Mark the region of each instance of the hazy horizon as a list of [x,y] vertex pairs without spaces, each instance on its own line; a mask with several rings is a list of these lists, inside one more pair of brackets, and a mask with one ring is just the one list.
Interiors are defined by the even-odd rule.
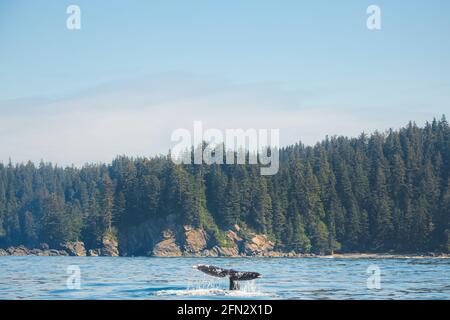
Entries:
[[[332,135],[355,137],[361,133],[401,128],[411,120],[421,125],[446,113],[450,108],[450,46],[448,40],[450,2],[442,0],[430,4],[426,1],[349,1],[337,4],[322,0],[313,3],[240,1],[189,3],[182,1],[136,1],[132,3],[91,1],[45,1],[1,1],[0,13],[0,161],[17,163],[42,160],[63,166],[90,163],[108,163],[118,155],[149,157],[166,153],[172,145],[170,134],[177,128],[192,129],[193,120],[202,120],[206,128],[280,129],[280,145],[287,146],[300,141],[310,146]],[[375,4],[381,8],[382,30],[371,31],[366,28],[367,6]],[[66,29],[66,7],[75,3],[81,8],[81,30]]]

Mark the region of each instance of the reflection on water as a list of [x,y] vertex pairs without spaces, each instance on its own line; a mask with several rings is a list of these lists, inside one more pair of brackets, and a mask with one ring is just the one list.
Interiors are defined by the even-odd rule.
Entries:
[[[0,257],[0,299],[234,299],[238,298],[253,299],[450,299],[450,259],[346,259],[232,258],[152,258],[68,257]],[[263,278],[254,281],[242,282],[240,290],[232,292],[228,290],[228,279],[214,278],[193,269],[192,266],[198,264],[214,264],[222,267],[262,273]],[[81,273],[81,289],[67,289],[66,281],[69,276],[66,272],[68,265],[79,265]],[[381,289],[368,290],[366,269],[371,265],[377,265],[381,270]]]

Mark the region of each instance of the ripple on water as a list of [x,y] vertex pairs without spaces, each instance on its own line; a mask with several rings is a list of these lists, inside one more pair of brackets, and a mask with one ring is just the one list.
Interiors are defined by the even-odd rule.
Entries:
[[[0,299],[185,299],[233,299],[237,298],[254,299],[423,299],[450,299],[450,259],[295,259],[281,258],[277,259],[219,258],[104,258],[98,259],[70,257],[0,257]],[[264,275],[260,280],[241,283],[241,290],[228,291],[228,279],[212,278],[191,268],[197,264],[212,264],[230,268],[255,271]],[[69,290],[66,285],[67,277],[66,268],[70,265],[79,265],[81,272],[81,290]],[[374,264],[381,268],[381,290],[367,290],[367,267]]]

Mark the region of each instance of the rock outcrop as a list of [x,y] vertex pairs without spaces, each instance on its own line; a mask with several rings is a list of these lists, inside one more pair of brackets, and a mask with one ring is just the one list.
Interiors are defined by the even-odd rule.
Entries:
[[68,253],[64,250],[59,250],[51,249],[47,250],[37,249],[29,249],[23,246],[19,246],[17,247],[10,247],[5,250],[6,249],[0,249],[0,256],[68,256]]
[[38,254],[38,255],[49,256],[68,256],[68,253],[66,251],[62,250],[50,249],[51,250],[42,251],[42,254]]
[[89,249],[87,255],[93,257],[97,257],[101,255],[101,250],[99,249]]
[[[148,221],[121,231],[119,235],[119,247],[120,255],[125,256],[159,256],[163,257],[184,256],[222,256],[226,257],[237,256],[276,256],[274,252],[276,246],[265,235],[257,234],[246,228],[235,225],[232,229],[220,234],[220,239],[218,239],[204,229],[187,225],[183,226],[177,225],[176,215],[169,215],[163,219]],[[92,251],[92,255],[103,255],[102,252],[98,253]]]
[[243,240],[236,232],[237,231],[229,230],[226,234],[226,236],[229,240],[233,242],[237,245],[241,244]]
[[266,235],[263,235],[255,234],[251,239],[249,242],[245,243],[243,252],[245,255],[252,256],[262,255],[267,254],[273,251],[275,244],[271,241],[269,241]]
[[110,236],[104,236],[102,240],[102,246],[99,248],[90,249],[86,251],[84,243],[80,241],[74,242],[67,242],[60,245],[58,250],[54,249],[48,249],[48,245],[42,243],[39,248],[29,249],[24,246],[12,247],[5,249],[0,249],[0,256],[71,256],[119,256],[118,243],[114,237]]
[[12,256],[22,256],[31,255],[31,254],[30,250],[23,246],[19,246],[17,247],[11,247],[7,249],[6,250],[7,253]]
[[206,231],[200,228],[195,228],[191,226],[184,226],[181,231],[176,232],[172,229],[167,229],[162,232],[162,235],[153,248],[148,254],[152,256],[161,256],[165,257],[182,256],[234,257],[239,256],[277,256],[274,251],[275,244],[264,235],[258,234],[243,229],[236,225],[232,230],[227,231],[221,244],[214,243],[210,238]]
[[196,229],[190,226],[184,226],[184,242],[183,251],[185,255],[200,255],[203,250],[207,248],[207,236],[206,232],[202,229]]
[[180,247],[177,243],[175,233],[171,230],[165,230],[163,233],[163,240],[160,241],[156,244],[151,252],[149,252],[149,255],[153,256],[164,257],[168,257],[181,256],[182,252]]
[[70,256],[86,256],[86,252],[85,248],[84,243],[80,241],[75,241],[77,242],[67,242],[61,245],[61,248],[67,252]]
[[118,242],[114,236],[110,234],[103,236],[102,239],[100,247],[96,248],[92,248],[87,251],[87,256],[97,257],[100,256],[105,256],[112,257],[119,256]]
[[0,256],[9,255],[22,256],[26,255],[47,256],[67,255],[74,256],[147,256],[169,257],[190,256],[225,257],[252,256],[277,257],[304,257],[308,255],[291,252],[276,251],[275,243],[263,234],[258,234],[249,229],[235,225],[232,229],[214,236],[203,229],[190,226],[177,227],[174,218],[170,217],[156,225],[144,223],[121,232],[119,242],[113,234],[105,235],[98,247],[90,247],[86,249],[83,242],[68,242],[61,245],[60,250],[50,249],[47,244],[40,244],[40,249],[29,249],[23,246],[13,247],[6,249],[0,249]]
[[239,252],[238,248],[235,246],[230,247],[218,246],[214,246],[214,247],[208,250],[204,250],[201,254],[201,255],[209,257],[235,257],[240,255]]
[[[119,251],[121,256],[143,256],[151,254],[152,251],[156,244],[162,240],[161,234],[164,229],[173,229],[168,227],[168,222],[164,221],[158,221],[156,222],[152,220],[123,230],[119,234]],[[166,218],[170,221],[173,218]]]
[[114,237],[110,236],[104,236],[102,239],[102,247],[100,250],[100,255],[103,256],[119,256],[118,243],[116,239]]

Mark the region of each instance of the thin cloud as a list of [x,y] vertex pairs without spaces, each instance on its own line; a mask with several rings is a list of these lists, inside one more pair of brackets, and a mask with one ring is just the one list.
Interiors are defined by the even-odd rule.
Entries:
[[17,101],[0,103],[0,111],[9,110],[0,114],[0,160],[7,161],[10,157],[15,162],[46,160],[63,165],[82,165],[88,162],[108,162],[121,153],[131,156],[149,156],[167,153],[173,144],[170,140],[171,132],[178,128],[192,129],[193,121],[202,120],[205,128],[217,128],[223,130],[230,128],[280,129],[280,144],[286,145],[301,141],[307,144],[313,144],[331,134],[356,136],[363,131],[367,132],[401,126],[413,117],[411,113],[395,119],[388,115],[373,120],[366,111],[358,112],[351,108],[332,106],[315,106],[313,95],[303,92],[289,91],[276,84],[236,84],[210,75],[206,77],[180,75],[161,77],[160,81],[156,78],[120,86],[107,86],[55,101],[43,99]]

